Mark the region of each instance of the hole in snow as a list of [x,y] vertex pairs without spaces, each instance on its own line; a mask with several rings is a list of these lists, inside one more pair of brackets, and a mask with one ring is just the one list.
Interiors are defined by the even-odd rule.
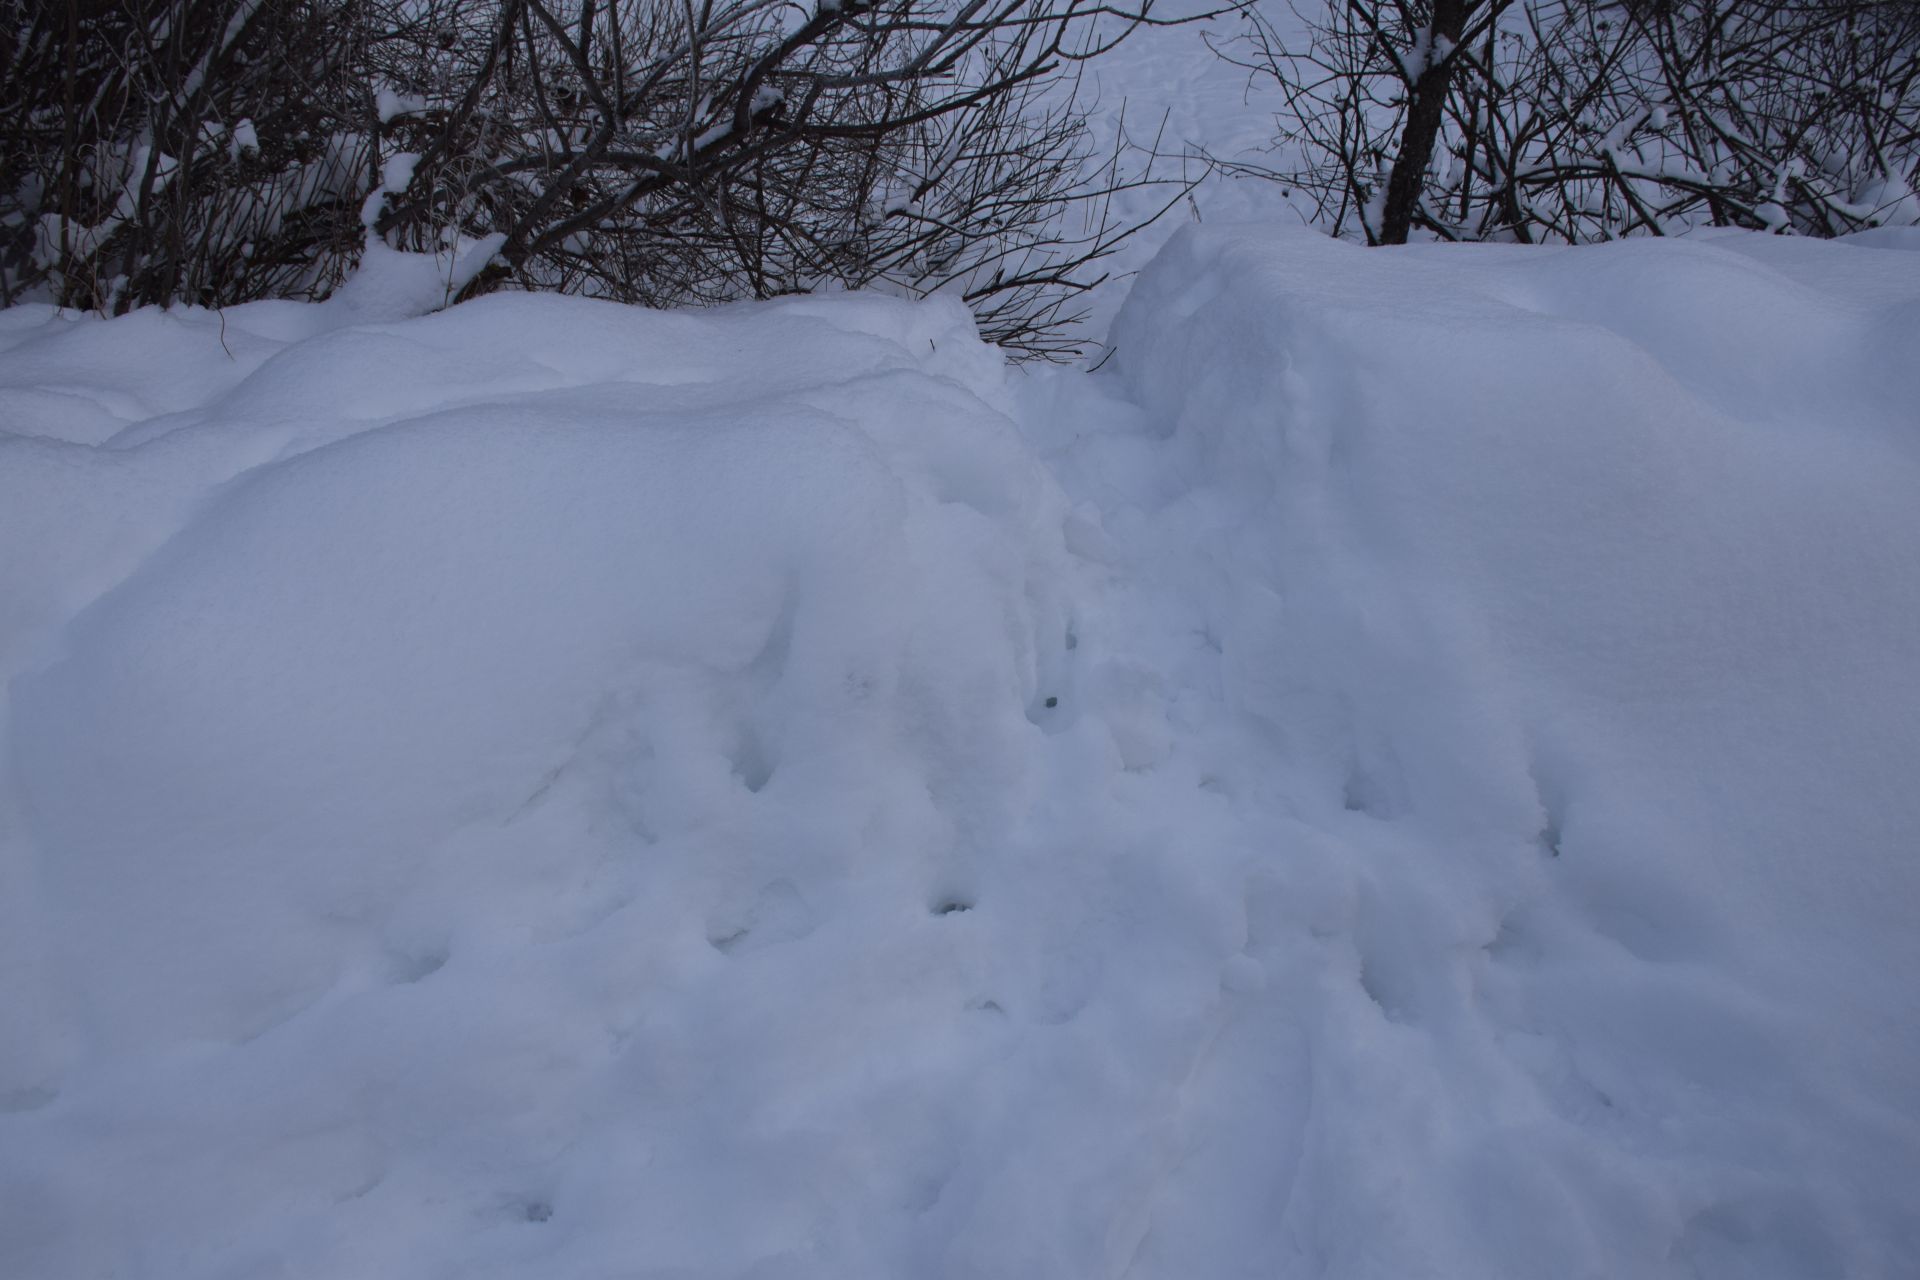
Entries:
[[1357,762],[1350,767],[1343,786],[1343,806],[1349,812],[1359,813],[1384,821],[1400,816],[1404,809],[1397,796],[1393,777],[1369,769]]
[[1390,980],[1392,975],[1371,964],[1366,963],[1363,959],[1359,974],[1359,984],[1365,994],[1380,1010],[1388,1022],[1406,1024],[1413,1021],[1408,1006],[1409,1002],[1400,998],[1395,989],[1398,984]]
[[710,945],[723,954],[732,954],[751,932],[748,928],[741,927],[727,930],[716,935],[710,935],[708,939]]
[[532,1223],[542,1223],[548,1221],[552,1215],[552,1206],[544,1201],[529,1201],[521,1206],[521,1213],[525,1221]]
[[936,900],[930,908],[931,915],[942,916],[970,911],[975,905],[972,901],[955,896],[946,896]]
[[731,756],[732,771],[750,793],[757,793],[762,790],[770,779],[774,771],[773,763],[756,736],[750,731],[746,731],[738,748]]
[[749,902],[731,904],[709,919],[706,936],[710,945],[723,954],[742,956],[764,948],[796,941],[810,935],[816,924],[816,915],[792,881],[782,878],[762,887]]
[[1567,798],[1554,771],[1536,761],[1529,767],[1534,779],[1542,817],[1542,826],[1536,837],[1537,845],[1550,856],[1558,858],[1563,852],[1563,832],[1567,811]]
[[1482,947],[1489,958],[1497,962],[1525,959],[1534,951],[1517,912],[1510,912],[1501,920],[1494,936]]
[[398,954],[393,957],[390,964],[391,981],[397,986],[416,983],[437,972],[447,963],[449,957],[447,951],[435,949],[414,954]]

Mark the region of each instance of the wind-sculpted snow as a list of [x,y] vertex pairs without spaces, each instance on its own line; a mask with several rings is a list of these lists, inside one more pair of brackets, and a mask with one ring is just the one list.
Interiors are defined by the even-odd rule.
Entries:
[[[1920,1150],[1920,938],[1909,925],[1920,898],[1920,665],[1919,258],[1903,253],[1752,237],[1558,251],[1484,247],[1367,252],[1307,234],[1187,231],[1138,283],[1116,327],[1114,395],[1144,405],[1135,429],[1082,436],[1055,463],[1072,493],[1098,504],[1155,617],[1174,594],[1189,607],[1159,663],[1204,634],[1240,804],[1267,797],[1279,847],[1256,872],[1280,901],[1325,900],[1319,920],[1251,944],[1269,968],[1318,972],[1334,1004],[1303,1035],[1314,1078],[1343,1091],[1327,1154],[1308,1136],[1302,1173],[1287,1169],[1279,1241],[1298,1250],[1303,1275],[1892,1276],[1912,1265]],[[1274,1070],[1264,1054],[1247,1055],[1245,1077]],[[1281,813],[1313,830],[1289,841]]]
[[83,321],[36,309],[0,314],[0,973],[0,1275],[29,1277],[1006,1278],[1899,1276],[1920,1248],[1909,1189],[1920,1184],[1920,862],[1920,555],[1918,254],[1750,238],[1570,250],[1356,250],[1301,233],[1189,229],[1136,285],[1103,372],[1008,376],[957,306],[838,297],[661,316],[575,300],[500,297],[390,324],[349,309],[269,306]]
[[[131,422],[96,450],[10,436],[20,494],[56,489],[68,510],[12,523],[40,543],[8,565],[38,607],[9,615],[8,652],[30,655],[9,699],[9,954],[4,1271],[21,1276],[373,1272],[600,1274],[611,1264],[731,1275],[760,1259],[811,1255],[828,1229],[845,1257],[889,1267],[909,1241],[882,1228],[908,1199],[936,1196],[968,1124],[969,1072],[1003,1040],[970,922],[934,913],[1008,843],[1031,795],[1040,671],[1063,646],[1065,564],[1053,491],[1001,412],[1000,367],[959,308],[845,299],[672,317],[577,302],[515,297],[385,329],[327,331],[284,347],[201,408]],[[155,316],[50,330],[13,349],[30,370],[121,327],[136,350]],[[71,540],[97,551],[91,564],[57,563],[66,594],[37,584],[39,560]],[[224,361],[215,317],[196,317],[204,366]]]

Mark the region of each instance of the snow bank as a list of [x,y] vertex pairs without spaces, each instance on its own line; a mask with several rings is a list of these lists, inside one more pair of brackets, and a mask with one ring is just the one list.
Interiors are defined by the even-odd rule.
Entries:
[[1920,1248],[1909,1201],[1920,1176],[1919,864],[1920,546],[1920,255],[1747,237],[1556,251],[1479,247],[1365,251],[1301,233],[1206,229],[1178,235],[1133,292],[1108,371],[1008,377],[957,306],[837,297],[664,316],[564,298],[496,297],[418,320],[367,322],[412,296],[79,321],[32,309],[0,321],[0,1275],[29,1277],[925,1277],[1635,1277],[1898,1276]]
[[1920,936],[1910,926],[1920,895],[1920,664],[1920,265],[1906,255],[1758,237],[1556,251],[1477,247],[1368,252],[1307,234],[1189,229],[1141,278],[1116,327],[1117,396],[1140,404],[1133,427],[1055,439],[1070,490],[1108,511],[1119,559],[1140,560],[1189,615],[1154,663],[1205,637],[1226,712],[1217,733],[1246,759],[1221,784],[1337,837],[1278,852],[1262,871],[1280,900],[1331,892],[1331,917],[1259,942],[1292,963],[1350,971],[1340,1000],[1376,1017],[1366,1042],[1343,1042],[1326,1013],[1305,1030],[1317,1121],[1348,1129],[1339,1158],[1304,1140],[1313,1205],[1282,1233],[1334,1275],[1896,1275],[1918,1241],[1909,1194],[1920,1178]]
[[[277,313],[229,312],[226,341],[251,371],[230,378],[215,316],[17,326],[7,366],[21,408],[0,469],[24,503],[4,507],[9,571],[26,589],[1,620],[16,670],[6,720],[6,1036],[0,1039],[0,1255],[10,1276],[374,1274],[412,1257],[423,1274],[602,1274],[616,1259],[728,1275],[825,1243],[883,1255],[895,1242],[854,1238],[902,1197],[932,1196],[961,1125],[965,1065],[992,1042],[993,1015],[970,1008],[972,935],[944,915],[1026,801],[1042,653],[1061,647],[1060,548],[1051,488],[999,411],[1001,366],[958,306],[839,298],[671,317],[573,300],[515,296],[400,325],[333,330],[255,358]],[[82,411],[36,393],[52,380],[89,383]],[[116,400],[113,353],[142,366]]]

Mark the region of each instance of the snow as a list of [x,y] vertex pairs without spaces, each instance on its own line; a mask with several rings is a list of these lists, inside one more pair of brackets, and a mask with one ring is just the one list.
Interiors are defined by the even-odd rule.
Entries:
[[435,108],[432,100],[422,95],[406,93],[392,85],[383,83],[377,87],[374,94],[376,115],[382,126],[402,116],[427,113]]
[[[1920,517],[1916,517],[1914,260],[1761,236],[1554,252],[1496,247],[1369,252],[1304,233],[1187,231],[1137,284],[1116,329],[1117,396],[1141,405],[1137,432],[1085,431],[1057,447],[1070,493],[1116,512],[1117,557],[1159,585],[1129,631],[1165,630],[1144,660],[1166,666],[1207,636],[1193,685],[1216,682],[1231,718],[1219,730],[1219,756],[1274,780],[1226,782],[1245,805],[1259,788],[1317,837],[1268,871],[1282,885],[1326,883],[1338,907],[1319,957],[1283,934],[1292,962],[1351,977],[1392,1039],[1341,1050],[1331,1026],[1308,1032],[1317,1079],[1360,1080],[1358,1148],[1374,1134],[1394,1178],[1416,1188],[1399,1231],[1319,1203],[1325,1239],[1304,1274],[1897,1275],[1913,1246],[1920,1046],[1913,842],[1920,806],[1910,782],[1920,747]],[[1357,1209],[1379,1193],[1372,1163],[1312,1170],[1318,1194]]]
[[1375,251],[1213,214],[1174,232],[1120,306],[1102,369],[1010,373],[958,304],[836,295],[668,314],[558,297],[498,295],[435,312],[497,245],[420,257],[383,250],[329,302],[81,317],[38,306],[0,311],[0,1149],[0,1275],[30,1277],[1089,1277],[1896,1277],[1920,1248],[1920,933],[1920,792],[1919,254],[1902,227],[1825,243],[1743,234],[1565,249],[1450,245]]
[[[995,403],[1004,374],[960,307],[837,298],[685,316],[513,296],[394,326],[334,328],[257,358],[285,311],[235,308],[226,327],[254,368],[198,405],[133,422],[99,447],[9,436],[47,475],[0,469],[50,501],[6,508],[27,610],[9,609],[8,802],[8,972],[4,1081],[8,1273],[54,1276],[102,1271],[373,1270],[398,1247],[462,1274],[530,1266],[591,1271],[615,1251],[725,1273],[805,1246],[829,1206],[849,1233],[939,1178],[965,1114],[947,1084],[1004,1038],[981,990],[981,933],[943,905],[973,891],[974,861],[1007,840],[1028,789],[1043,654],[1061,649],[1067,572],[1052,489]],[[203,370],[225,361],[210,315],[75,323],[44,315],[48,333],[15,326],[7,367],[63,369],[110,330],[134,346],[157,324],[198,329]],[[857,1050],[888,1039],[901,1045],[892,1062]],[[904,1257],[884,1234],[861,1248]]]
[[259,152],[260,146],[257,129],[252,119],[242,119],[233,127],[229,148],[231,158],[237,161],[244,155]]

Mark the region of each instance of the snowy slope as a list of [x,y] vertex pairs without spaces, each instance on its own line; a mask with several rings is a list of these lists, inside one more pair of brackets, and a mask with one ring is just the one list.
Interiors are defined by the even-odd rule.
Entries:
[[1512,248],[1361,250],[1304,233],[1188,231],[1148,270],[1122,313],[1104,406],[1061,378],[1051,459],[1073,497],[1099,511],[1135,603],[1123,627],[1138,659],[1218,698],[1187,749],[1271,844],[1249,871],[1248,952],[1287,988],[1241,1018],[1248,1048],[1210,1060],[1226,1086],[1281,1075],[1291,1086],[1237,1095],[1289,1135],[1218,1161],[1245,1214],[1224,1231],[1214,1205],[1155,1259],[1159,1275],[1188,1274],[1210,1244],[1268,1233],[1245,1274],[1895,1276],[1911,1266],[1920,1165],[1920,995],[1916,995],[1920,733],[1920,263],[1908,254],[1749,237],[1552,252]]
[[[88,379],[102,350],[197,341],[208,402],[188,410],[169,395],[30,417],[36,436],[6,439],[9,535],[6,650],[20,670],[8,704],[8,973],[4,1070],[7,1275],[375,1274],[405,1256],[429,1274],[602,1274],[611,1257],[720,1275],[837,1234],[839,1254],[876,1260],[904,1257],[897,1202],[933,1194],[953,1162],[968,1067],[1004,1044],[1003,1013],[985,1012],[980,932],[935,911],[975,888],[979,851],[1004,845],[1029,792],[1039,680],[1062,646],[1064,560],[1050,486],[993,403],[1003,374],[959,307],[843,299],[670,317],[563,299],[506,298],[395,327],[339,329],[268,351],[280,311],[230,313],[226,338],[255,368],[230,388],[212,316],[16,324],[6,366],[18,385]],[[100,448],[49,441],[152,406]]]
[[1103,371],[1009,375],[956,306],[831,297],[663,316],[575,300],[504,296],[405,321],[424,295],[386,273],[341,303],[80,319],[29,308],[0,322],[0,1275],[30,1277],[1540,1277],[1899,1277],[1920,1249],[1920,997],[1916,996],[1920,739],[1920,254],[1744,237],[1582,249],[1353,249],[1295,230],[1206,225],[1180,232],[1132,290]]

